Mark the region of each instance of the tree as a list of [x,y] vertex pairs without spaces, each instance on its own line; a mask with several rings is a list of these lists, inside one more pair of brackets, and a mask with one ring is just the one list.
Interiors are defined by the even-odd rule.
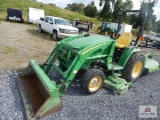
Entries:
[[56,6],[56,4],[51,3],[47,3],[52,6]]
[[125,7],[122,9],[127,10],[131,10],[133,8],[133,4],[132,0],[126,0],[124,3],[123,7]]
[[104,19],[102,20],[113,21],[119,21],[119,17],[123,11],[127,9],[131,9],[133,8],[133,4],[132,0],[125,0],[124,2],[121,0],[100,0],[99,5],[101,5],[102,7],[104,1],[104,5],[102,10],[100,11],[99,16],[100,17]]
[[[144,26],[144,30],[149,31],[150,30],[154,30],[152,29],[156,27],[154,23],[156,23],[156,18],[153,14],[154,12],[153,7],[157,4],[158,0],[144,0],[140,2],[142,3],[141,4],[140,8],[141,10],[145,10],[147,12],[147,16],[146,21]],[[143,17],[144,17],[142,13],[140,13],[139,16],[140,19],[137,21],[137,26],[140,26],[141,22],[142,24]]]
[[104,6],[102,10],[99,15],[103,20],[107,19],[105,20],[109,21],[111,17],[111,13],[110,2],[105,2]]
[[101,7],[103,6],[103,0],[100,0],[99,4],[100,8],[101,11]]
[[122,12],[122,0],[117,0],[114,6],[114,8],[112,16],[112,21],[118,21],[119,19],[119,17]]
[[[132,0],[127,0],[123,2],[122,0],[117,0],[114,6],[113,16],[112,19],[113,17],[112,21],[114,21],[118,22],[121,14],[122,14],[123,11],[127,10],[131,10],[133,8],[133,4]],[[126,22],[128,18],[126,14],[125,13],[123,20],[125,22]]]
[[97,11],[98,13],[97,7],[95,5],[94,1],[90,1],[92,2],[88,4],[84,9],[85,16],[87,16],[92,17],[92,18],[97,16]]
[[134,27],[132,28],[137,28],[136,23],[137,25],[137,21],[139,18],[139,14],[138,14],[132,13],[134,14],[130,14],[128,17],[128,24],[132,25]]
[[157,24],[157,28],[156,31],[160,33],[160,20],[159,20],[155,23]]
[[84,5],[81,1],[81,3],[76,3],[68,4],[66,8],[64,9],[69,9],[69,10],[83,14],[84,9],[85,7],[85,3]]

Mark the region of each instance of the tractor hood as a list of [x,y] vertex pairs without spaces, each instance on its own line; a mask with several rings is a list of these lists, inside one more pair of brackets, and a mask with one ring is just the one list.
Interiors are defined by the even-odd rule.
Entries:
[[114,40],[107,36],[88,36],[90,37],[86,37],[78,38],[74,40],[68,42],[67,45],[72,47],[73,48],[77,48],[81,49],[85,48],[89,46],[94,46],[98,44],[102,44],[101,43],[114,41]]

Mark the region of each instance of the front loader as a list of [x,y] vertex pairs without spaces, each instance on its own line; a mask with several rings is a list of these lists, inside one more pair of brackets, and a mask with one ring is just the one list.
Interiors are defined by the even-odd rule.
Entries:
[[[148,55],[143,55],[138,47],[137,43],[139,38],[142,33],[142,29],[146,16],[146,12],[139,10],[127,10],[122,13],[120,21],[118,27],[117,31],[112,33],[111,36],[92,36],[80,35],[68,38],[58,42],[55,48],[47,59],[44,64],[40,65],[34,60],[30,60],[29,66],[21,73],[20,72],[18,82],[26,114],[26,118],[31,120],[39,118],[53,113],[61,109],[62,105],[61,98],[73,80],[80,79],[82,90],[85,94],[91,94],[95,93],[103,86],[112,90],[114,94],[116,93],[121,94],[126,92],[130,88],[132,83],[138,79],[144,71],[148,73],[155,71],[159,69],[159,63],[152,59],[153,55],[152,52],[147,54]],[[144,12],[144,19],[140,28],[135,44],[132,46],[130,45],[131,41],[131,33],[124,32],[121,36],[117,38],[121,23],[122,23],[123,15],[127,12]],[[54,77],[49,77],[49,73],[53,73],[55,70],[59,77],[57,79],[57,74],[54,74]]]

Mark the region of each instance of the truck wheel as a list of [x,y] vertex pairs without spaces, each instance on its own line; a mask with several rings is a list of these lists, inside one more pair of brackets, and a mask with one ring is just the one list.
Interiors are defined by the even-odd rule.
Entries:
[[6,21],[9,21],[9,17],[7,15],[6,17]]
[[41,29],[41,25],[39,25],[39,32],[42,33],[43,33],[43,30]]
[[87,71],[86,72],[83,76],[81,80],[82,91],[86,94],[91,94],[95,93],[101,88],[105,78],[105,76],[103,72],[101,70],[93,68],[94,69],[91,69]]
[[98,34],[102,33],[101,32],[101,28],[98,28],[97,31]]
[[24,23],[24,19],[22,17],[21,22],[22,23]]
[[144,55],[140,54],[142,53],[137,52],[135,53],[133,53],[126,64],[123,70],[122,71],[122,75],[125,80],[129,82],[133,82],[137,80],[139,78],[143,71],[145,63],[145,59]]
[[53,40],[58,40],[57,31],[53,31]]

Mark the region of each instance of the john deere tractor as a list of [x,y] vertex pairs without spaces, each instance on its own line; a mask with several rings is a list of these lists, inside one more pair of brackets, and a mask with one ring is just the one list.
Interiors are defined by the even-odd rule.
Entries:
[[[142,28],[147,15],[145,11],[137,10],[127,10],[122,13],[119,23],[117,31],[110,36],[92,36],[80,35],[68,38],[58,42],[55,48],[47,59],[44,64],[41,65],[34,60],[30,60],[29,66],[19,75],[19,79],[18,81],[27,119],[35,119],[52,113],[59,110],[62,106],[61,99],[62,96],[70,85],[72,81],[78,78],[80,79],[82,90],[85,94],[91,94],[95,93],[103,86],[110,89],[115,93],[121,94],[127,92],[130,87],[131,87],[132,83],[138,79],[144,71],[148,73],[155,71],[159,69],[159,63],[152,59],[152,52],[145,55],[142,54],[140,49],[136,46],[139,38],[142,33]],[[144,12],[144,19],[140,28],[135,44],[132,46],[130,46],[132,34],[124,32],[118,39],[117,34],[121,27],[123,16],[127,12]],[[56,75],[54,73],[55,79],[48,76],[48,73],[54,70],[60,75],[60,79],[56,79]]]
[[97,30],[97,33],[100,34],[111,35],[112,32],[116,32],[116,29],[111,27],[110,25],[111,24],[103,21],[101,21],[100,25]]

